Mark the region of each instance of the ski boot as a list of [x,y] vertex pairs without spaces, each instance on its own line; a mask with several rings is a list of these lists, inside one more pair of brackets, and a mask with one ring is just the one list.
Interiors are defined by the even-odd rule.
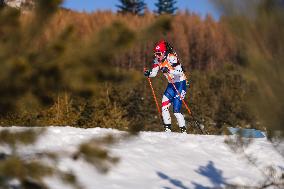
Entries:
[[171,132],[171,124],[165,124],[164,127],[164,131],[167,132]]
[[180,127],[180,132],[183,133],[187,134],[187,129],[184,125],[183,127]]

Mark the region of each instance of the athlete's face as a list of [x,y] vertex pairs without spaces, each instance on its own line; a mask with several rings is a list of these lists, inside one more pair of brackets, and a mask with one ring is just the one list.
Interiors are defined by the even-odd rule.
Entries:
[[159,60],[157,61],[161,61],[164,57],[164,53],[160,52],[156,52],[154,53],[155,57]]

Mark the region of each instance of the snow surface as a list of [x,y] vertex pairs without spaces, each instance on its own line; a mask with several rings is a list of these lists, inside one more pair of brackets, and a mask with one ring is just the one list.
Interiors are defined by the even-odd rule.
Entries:
[[[230,149],[224,142],[226,136],[190,135],[175,133],[151,132],[141,132],[139,135],[127,140],[122,140],[109,148],[112,155],[120,157],[120,162],[111,168],[110,172],[106,174],[101,174],[92,166],[82,161],[73,161],[68,155],[72,154],[80,143],[88,140],[94,137],[101,137],[107,134],[119,135],[123,132],[111,129],[94,128],[90,129],[84,129],[68,127],[48,127],[46,133],[42,135],[35,145],[22,148],[22,153],[28,153],[42,151],[55,151],[63,154],[58,165],[62,170],[72,170],[78,178],[81,184],[88,189],[195,189],[218,188],[224,187],[228,184],[237,184],[255,186],[263,181],[262,170],[271,165],[283,170],[284,166],[284,158],[276,152],[270,143],[265,139],[255,139],[246,151],[247,154],[251,154],[257,158],[257,168],[248,163],[241,154],[233,153]],[[46,181],[51,188],[56,189],[69,188],[55,178],[47,178]],[[24,129],[21,127],[12,127],[11,130],[19,130]],[[0,146],[0,152],[5,148]]]

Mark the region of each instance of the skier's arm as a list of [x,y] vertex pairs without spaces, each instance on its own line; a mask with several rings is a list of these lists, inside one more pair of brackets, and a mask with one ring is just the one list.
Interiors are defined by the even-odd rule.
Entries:
[[155,77],[157,74],[159,70],[159,65],[158,64],[154,64],[149,76],[150,77]]
[[157,74],[159,70],[159,63],[157,59],[152,60],[155,61],[153,63],[152,70],[150,72],[149,77],[155,77]]

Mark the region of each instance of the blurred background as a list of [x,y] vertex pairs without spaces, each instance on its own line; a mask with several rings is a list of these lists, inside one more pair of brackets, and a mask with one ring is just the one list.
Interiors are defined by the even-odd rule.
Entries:
[[[191,86],[185,99],[196,118],[205,125],[205,129],[211,134],[224,134],[228,126],[247,128],[255,128],[268,131],[271,136],[283,134],[284,112],[283,99],[283,55],[284,33],[283,0],[224,1],[220,0],[180,1],[168,0],[146,1],[108,0],[104,1],[50,0],[0,0],[0,11],[0,124],[4,126],[18,125],[27,126],[69,125],[82,128],[101,127],[132,131],[144,130],[151,131],[161,131],[162,127],[147,81],[143,75],[143,67],[151,68],[155,43],[163,38],[172,44],[185,68]],[[161,73],[152,81],[160,102],[167,83]],[[187,122],[191,123],[191,117],[186,115]],[[191,128],[190,133],[199,132]]]

